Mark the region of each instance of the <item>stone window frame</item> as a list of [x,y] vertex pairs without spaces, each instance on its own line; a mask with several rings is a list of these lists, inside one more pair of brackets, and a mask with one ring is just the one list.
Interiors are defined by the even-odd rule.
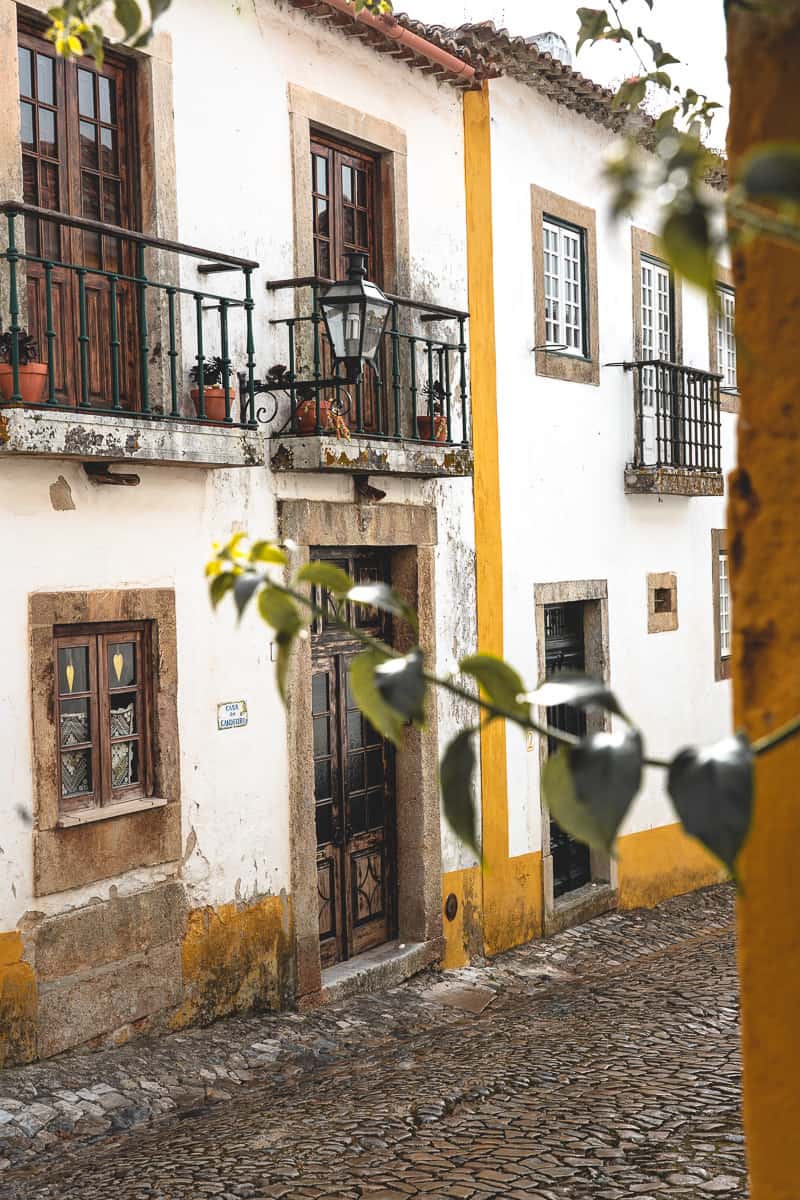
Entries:
[[[600,377],[596,211],[534,184],[531,188],[533,274],[534,288],[534,323],[535,367],[536,375],[599,387]],[[546,344],[543,225],[547,217],[582,231],[585,302],[585,333],[589,353],[585,356],[540,348]]]
[[[391,583],[417,612],[419,621],[419,642],[431,662],[436,659],[435,560],[437,540],[436,512],[428,506],[385,503],[367,506],[311,500],[281,500],[278,507],[280,537],[296,542],[295,559],[298,565],[309,560],[311,547],[367,549],[378,546],[391,552]],[[441,887],[441,825],[438,780],[438,732],[435,705],[430,706],[425,730],[408,728],[396,757],[397,855],[397,936],[400,942],[422,944],[415,961],[421,965],[440,959],[444,947]],[[324,998],[319,942],[311,698],[312,648],[309,638],[298,645],[292,657],[287,684],[287,744],[289,748],[290,871],[297,968],[297,995],[305,1006]],[[399,650],[409,649],[412,643],[410,633],[399,626],[393,641]]]
[[[583,604],[586,672],[606,682],[610,681],[610,646],[607,580],[595,579],[534,584],[534,605],[538,678],[544,679],[546,673],[545,610],[548,605],[578,602]],[[591,884],[577,892],[554,900],[553,866],[550,851],[550,813],[540,786],[543,932],[548,935],[615,908],[618,903],[618,867],[615,857],[593,850],[590,856]],[[610,713],[598,711],[587,713],[587,732],[609,731],[613,728]],[[540,778],[548,755],[547,740],[542,736],[538,739]],[[547,709],[539,706],[536,716],[541,723],[546,723]]]
[[[676,631],[679,627],[678,606],[677,574],[670,572],[653,572],[647,574],[647,633],[651,634]],[[671,605],[669,611],[656,611],[656,592],[661,590],[669,590],[671,597]]]
[[[36,592],[28,596],[32,711],[34,810],[34,893],[37,897],[65,891],[136,869],[179,861],[181,853],[180,756],[177,702],[177,643],[174,589],[121,589],[97,591]],[[54,632],[57,627],[147,622],[150,628],[150,668],[152,672],[152,746],[153,796],[65,817],[61,811],[57,767],[57,735],[54,706],[55,675]]]
[[655,235],[636,226],[631,226],[631,256],[633,319],[633,356],[635,361],[640,361],[642,357],[642,292],[641,273],[642,257],[652,259],[668,270],[670,275],[673,328],[673,339],[675,362],[680,366],[683,362],[683,310],[681,282],[664,258],[663,251],[659,238]]
[[[717,371],[717,336],[716,323],[717,311],[710,296],[708,302],[709,369],[712,373]],[[736,290],[733,270],[716,263],[714,276],[715,288],[722,288],[727,289],[735,294]],[[740,406],[737,378],[737,392],[733,394],[720,392],[721,411],[727,413],[738,414]]]
[[730,558],[728,552],[727,529],[711,529],[712,601],[714,646],[714,677],[716,682],[730,679],[732,672],[732,654],[723,656],[721,652],[720,607],[719,558],[722,553],[728,555],[728,562],[730,567]]

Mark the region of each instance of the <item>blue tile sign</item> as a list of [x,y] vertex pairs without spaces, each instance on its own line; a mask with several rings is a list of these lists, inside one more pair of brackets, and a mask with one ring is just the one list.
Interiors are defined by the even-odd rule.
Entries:
[[248,725],[248,712],[246,700],[222,703],[218,705],[218,730],[224,730],[242,727]]

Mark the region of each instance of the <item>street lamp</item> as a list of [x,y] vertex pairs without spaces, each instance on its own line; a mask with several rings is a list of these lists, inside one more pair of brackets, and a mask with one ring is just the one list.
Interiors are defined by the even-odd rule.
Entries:
[[348,279],[333,284],[319,300],[327,334],[334,354],[334,368],[340,364],[344,366],[348,383],[357,383],[362,377],[364,364],[368,363],[378,372],[376,360],[390,309],[392,304],[377,286],[366,278],[366,255],[353,252],[348,254]]

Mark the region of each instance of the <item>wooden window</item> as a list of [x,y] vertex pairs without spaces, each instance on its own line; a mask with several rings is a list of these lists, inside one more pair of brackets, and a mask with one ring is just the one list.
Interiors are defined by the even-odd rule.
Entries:
[[315,272],[325,278],[342,279],[347,277],[347,253],[357,252],[367,255],[367,276],[377,283],[382,284],[382,266],[378,249],[378,181],[377,162],[374,157],[349,147],[315,137],[311,142]]
[[722,377],[721,386],[735,391],[737,387],[737,361],[735,331],[735,294],[731,288],[719,286],[716,290],[719,307],[716,314],[716,360],[715,369]]
[[588,356],[586,321],[586,284],[585,231],[548,218],[543,221],[544,281],[546,345],[583,356]]
[[149,625],[144,622],[132,624],[56,628],[54,641],[60,810],[66,813],[141,799],[151,794],[151,678],[149,658]]
[[717,681],[730,678],[732,625],[732,616],[727,532],[723,529],[712,530],[712,590],[713,604],[715,677]]

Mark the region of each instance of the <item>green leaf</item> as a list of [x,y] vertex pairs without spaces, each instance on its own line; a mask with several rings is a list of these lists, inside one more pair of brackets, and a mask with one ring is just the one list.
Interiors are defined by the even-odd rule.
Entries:
[[474,741],[475,729],[467,729],[460,732],[446,748],[440,764],[440,779],[444,816],[453,831],[465,845],[472,849],[480,859],[481,853],[478,838],[476,809],[473,796],[473,777],[476,764]]
[[779,201],[800,204],[800,141],[762,143],[746,157],[738,179],[749,199]]
[[114,14],[118,22],[122,25],[126,39],[133,38],[139,30],[142,23],[142,14],[139,4],[134,0],[114,0]]
[[288,565],[288,557],[284,550],[275,544],[265,540],[259,540],[254,543],[250,550],[250,560],[253,562],[262,562],[279,565]]
[[593,848],[610,852],[620,825],[641,785],[642,763],[643,759],[641,737],[636,730],[627,730],[623,733],[597,733],[589,735],[575,748],[562,747],[547,759],[542,776],[542,788],[551,815],[567,834]]
[[236,575],[233,587],[234,601],[240,620],[254,593],[263,582],[263,577],[256,573],[248,573]]
[[350,683],[353,696],[359,709],[379,733],[399,746],[402,736],[403,719],[395,709],[384,700],[376,683],[375,674],[376,668],[386,661],[386,656],[375,650],[368,650],[354,658],[350,666]]
[[555,707],[561,705],[570,705],[578,709],[607,711],[628,720],[614,694],[605,683],[584,675],[564,672],[557,677],[544,682],[533,692],[525,696],[526,702],[544,707]]
[[151,18],[153,22],[165,12],[168,10],[171,4],[171,0],[150,0],[150,8]]
[[708,209],[698,199],[687,213],[672,207],[661,231],[661,239],[668,261],[686,280],[709,292],[713,291],[715,284],[715,254]]
[[276,635],[277,654],[276,673],[279,692],[285,706],[288,700],[287,689],[288,672],[291,656],[291,651],[295,636],[284,633],[280,633]]
[[353,587],[353,581],[345,571],[332,563],[317,561],[311,561],[300,568],[296,575],[297,582],[307,582],[325,589],[338,598],[345,596]]
[[380,663],[375,669],[374,677],[376,686],[383,700],[388,704],[406,721],[411,721],[420,725],[424,723],[425,715],[424,706],[427,686],[423,674],[423,655],[421,650],[417,647],[404,657],[395,659],[388,659]]
[[678,754],[672,762],[668,775],[668,790],[681,822],[688,833],[697,838],[735,875],[737,859],[750,829],[753,803],[753,757],[751,745],[745,735],[738,734],[704,748],[689,748]]
[[645,77],[634,77],[623,82],[619,87],[612,100],[612,107],[616,109],[626,107],[632,110],[637,108],[646,97],[647,89],[647,81]]
[[524,692],[524,684],[517,672],[504,660],[488,654],[476,654],[465,658],[458,663],[460,671],[476,680],[485,694],[492,703],[524,719],[529,717],[529,707],[521,698]]
[[236,577],[233,572],[227,571],[213,576],[209,585],[209,592],[212,605],[215,609],[227,592],[233,588]]
[[680,60],[676,58],[671,54],[665,51],[662,44],[645,36],[640,26],[637,31],[638,36],[648,45],[653,56],[654,64],[657,69],[674,64],[678,64]]
[[263,620],[279,633],[285,635],[288,639],[293,639],[303,626],[303,620],[293,600],[283,592],[266,583],[258,598],[258,611]]
[[671,90],[672,84],[672,79],[665,71],[655,71],[648,74],[645,78],[647,81],[666,90]]
[[588,41],[594,42],[602,38],[610,23],[606,9],[597,9],[585,7],[578,7],[577,14],[580,24],[576,53],[579,53],[583,45]]
[[404,619],[416,630],[418,626],[416,614],[396,592],[385,583],[376,583],[372,584],[359,584],[349,589],[346,598],[353,602],[384,611]]

